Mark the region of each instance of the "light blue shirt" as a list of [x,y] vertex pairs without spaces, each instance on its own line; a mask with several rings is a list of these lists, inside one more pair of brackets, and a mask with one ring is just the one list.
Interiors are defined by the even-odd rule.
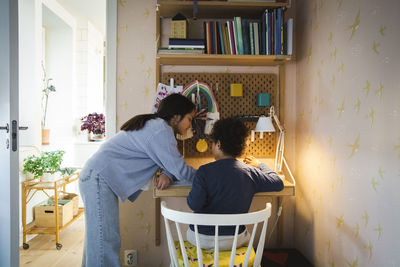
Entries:
[[103,177],[115,194],[124,201],[128,198],[132,201],[140,194],[141,190],[152,178],[160,167],[171,179],[174,175],[176,179],[189,181],[191,185],[195,172],[195,170],[184,162],[183,158],[177,149],[177,143],[173,130],[164,119],[157,118],[147,121],[143,129],[132,131],[121,131],[101,145],[99,149],[86,163],[84,169],[91,169],[96,173]]

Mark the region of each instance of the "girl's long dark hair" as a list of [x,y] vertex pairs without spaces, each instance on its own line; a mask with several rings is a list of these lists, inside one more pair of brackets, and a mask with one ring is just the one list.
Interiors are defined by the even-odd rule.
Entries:
[[126,131],[130,131],[139,130],[144,127],[147,121],[153,119],[157,118],[161,118],[168,122],[175,115],[180,115],[182,119],[186,114],[190,113],[195,110],[195,105],[188,99],[184,96],[179,94],[172,94],[161,100],[157,113],[153,114],[144,114],[138,115],[132,118],[126,122],[121,126],[120,130]]

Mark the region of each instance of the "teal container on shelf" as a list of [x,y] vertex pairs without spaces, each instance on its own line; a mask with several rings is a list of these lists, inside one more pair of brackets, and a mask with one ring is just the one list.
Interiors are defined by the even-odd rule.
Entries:
[[257,106],[261,106],[265,107],[266,106],[270,106],[270,94],[268,93],[260,93],[258,94],[257,95]]

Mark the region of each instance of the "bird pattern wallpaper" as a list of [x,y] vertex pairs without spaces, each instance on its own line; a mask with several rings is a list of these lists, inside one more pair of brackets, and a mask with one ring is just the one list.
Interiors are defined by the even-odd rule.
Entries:
[[400,215],[396,207],[400,200],[397,190],[400,184],[400,105],[399,54],[396,50],[400,37],[400,19],[398,15],[400,4],[396,1],[342,1],[313,0],[309,1],[296,1],[295,33],[296,37],[296,108],[295,155],[297,188],[295,226],[295,246],[317,266],[343,267],[372,266],[400,266],[400,256],[398,252],[400,245],[399,233]]

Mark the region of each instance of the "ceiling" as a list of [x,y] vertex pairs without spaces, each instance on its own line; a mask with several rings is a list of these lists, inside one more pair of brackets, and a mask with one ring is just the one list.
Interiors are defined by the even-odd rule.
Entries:
[[83,19],[87,19],[105,36],[106,14],[106,0],[57,0],[57,2],[65,8],[68,12],[77,17]]

